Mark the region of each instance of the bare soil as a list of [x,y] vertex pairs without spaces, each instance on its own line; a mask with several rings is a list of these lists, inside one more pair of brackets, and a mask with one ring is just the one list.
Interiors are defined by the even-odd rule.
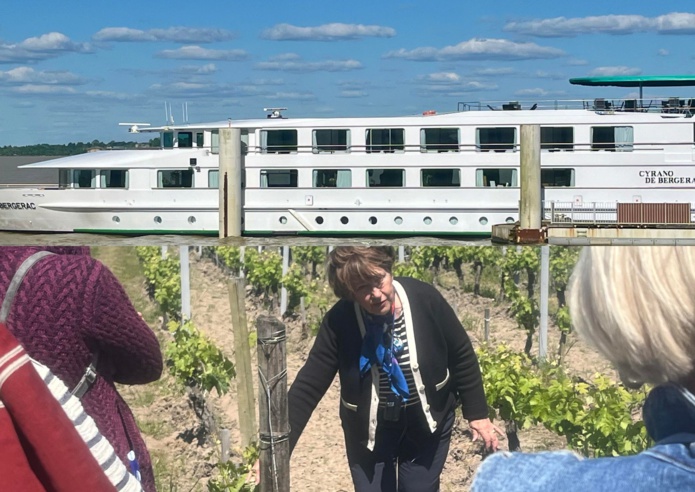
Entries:
[[[200,426],[186,396],[166,374],[161,381],[144,387],[123,387],[122,392],[131,405],[142,428],[152,455],[160,490],[177,491],[206,490],[206,483],[215,473],[214,467],[219,458],[219,448],[208,440],[198,439]],[[314,413],[295,450],[291,462],[291,489],[306,491],[348,491],[353,489],[344,449],[342,429],[338,415],[339,401],[339,386],[336,378]],[[226,275],[210,258],[200,258],[191,252],[191,302],[193,323],[234,361],[233,336]],[[475,345],[483,342],[484,310],[490,308],[490,344],[504,343],[519,351],[524,350],[525,334],[508,315],[503,304],[498,304],[492,299],[477,297],[458,288],[439,288],[462,320]],[[480,443],[472,443],[466,422],[458,417],[448,459],[442,477],[442,491],[457,491],[467,489],[474,473],[482,458]],[[597,372],[614,375],[609,363],[570,334],[569,341],[570,348],[564,359],[568,372],[587,378]],[[241,449],[233,443],[240,443],[235,383],[226,396],[210,395],[209,401],[216,414],[219,425],[231,431],[232,459],[239,460]],[[285,319],[288,336],[288,379],[290,384],[305,360],[313,340],[302,337],[301,322],[297,319]],[[565,440],[540,426],[521,431],[519,435],[523,451],[561,449],[566,446]],[[267,312],[253,295],[246,295],[248,329],[254,330],[256,317]],[[551,354],[557,350],[558,340],[557,329],[550,325],[548,347]],[[158,319],[150,323],[164,344],[169,337]],[[148,302],[143,282],[135,296],[143,296],[138,302]],[[252,369],[256,367],[255,347],[252,347]],[[119,261],[117,256],[99,258],[105,261]],[[134,255],[131,248],[123,248],[122,254]],[[439,285],[452,285],[447,279],[440,279]],[[254,387],[257,395],[258,383],[254,373]],[[502,449],[506,449],[506,442],[502,441]]]

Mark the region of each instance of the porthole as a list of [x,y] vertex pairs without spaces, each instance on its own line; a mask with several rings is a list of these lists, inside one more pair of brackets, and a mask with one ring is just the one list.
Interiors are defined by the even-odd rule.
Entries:
[[340,218],[340,222],[345,225],[346,223],[347,225],[349,221],[348,217],[344,216]]
[[154,222],[158,224],[161,224],[162,222],[162,218],[159,216],[155,216],[154,218]]
[[479,220],[479,223],[482,225],[487,225],[488,221],[489,220],[485,217],[481,217]]
[[323,224],[324,220],[322,216],[318,216],[315,218],[315,222],[320,225]]
[[120,223],[120,217],[116,216],[113,216],[112,219],[112,221],[116,223]]
[[285,224],[287,224],[287,217],[283,216],[282,216],[279,218],[279,222],[284,225]]
[[372,216],[368,218],[369,222],[369,223],[373,225],[377,223],[377,218],[374,216]]
[[505,223],[510,223],[510,224],[515,222],[515,219],[512,217],[507,217],[505,221],[507,222]]
[[189,216],[188,219],[188,223],[192,224],[196,223],[197,220],[196,219],[194,216]]
[[424,217],[423,221],[426,225],[430,225],[432,222],[432,221],[431,217],[427,216],[425,217]]
[[450,217],[449,221],[451,225],[456,225],[458,224],[458,220],[457,217],[452,217],[454,216]]
[[403,221],[402,217],[398,216],[394,218],[394,222],[398,225],[400,225],[404,222]]

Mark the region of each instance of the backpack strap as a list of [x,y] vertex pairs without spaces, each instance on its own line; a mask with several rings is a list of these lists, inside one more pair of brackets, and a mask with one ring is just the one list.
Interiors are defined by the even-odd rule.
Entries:
[[26,258],[15,273],[9,285],[0,309],[0,323],[5,323],[9,315],[13,301],[26,274],[33,265],[41,259],[54,253],[52,253],[45,251],[40,251]]

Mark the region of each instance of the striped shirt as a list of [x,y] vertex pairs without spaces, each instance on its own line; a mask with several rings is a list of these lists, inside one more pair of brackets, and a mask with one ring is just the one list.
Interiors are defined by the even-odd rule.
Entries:
[[[399,340],[403,348],[399,353],[395,354],[399,365],[404,375],[409,391],[410,395],[405,405],[408,406],[419,403],[419,399],[410,365],[410,356],[405,327],[405,320],[402,310],[394,322],[393,331],[394,340]],[[380,369],[379,396],[379,407],[384,408],[387,397],[392,392],[390,382],[386,373]]]

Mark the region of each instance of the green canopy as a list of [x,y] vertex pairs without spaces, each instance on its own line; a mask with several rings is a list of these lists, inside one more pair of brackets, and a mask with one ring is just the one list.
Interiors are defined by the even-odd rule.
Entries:
[[641,100],[642,98],[643,87],[659,87],[682,86],[695,86],[695,75],[673,75],[669,76],[620,76],[573,78],[569,82],[574,85],[597,86],[635,87],[639,87]]

